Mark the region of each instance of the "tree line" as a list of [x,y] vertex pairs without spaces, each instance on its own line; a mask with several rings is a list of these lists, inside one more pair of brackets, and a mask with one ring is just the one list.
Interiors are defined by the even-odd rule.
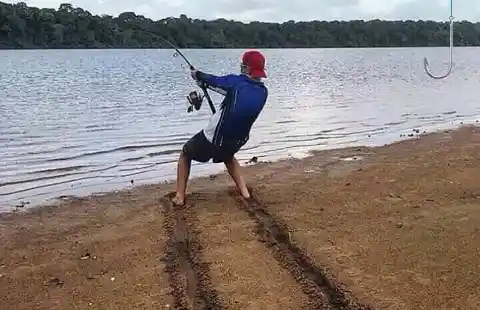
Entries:
[[[427,46],[444,46],[449,44],[449,22],[421,21],[389,21],[375,20],[365,21],[361,20],[343,21],[316,21],[302,22],[290,21],[282,23],[258,22],[243,23],[238,21],[222,19],[211,20],[193,19],[181,14],[178,18],[171,17],[155,21],[133,12],[125,12],[116,17],[108,15],[94,15],[86,10],[67,4],[62,4],[56,9],[29,7],[23,2],[12,4],[0,2],[0,48],[9,49],[92,48],[163,48],[167,47],[161,37],[165,38],[182,48],[315,48],[352,47],[404,47]],[[480,46],[480,23],[461,21],[454,24],[454,44],[460,46]]]

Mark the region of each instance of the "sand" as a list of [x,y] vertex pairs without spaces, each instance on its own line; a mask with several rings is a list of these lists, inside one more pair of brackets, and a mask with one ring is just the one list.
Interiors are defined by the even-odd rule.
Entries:
[[247,202],[240,198],[228,176],[224,174],[192,180],[190,194],[185,208],[173,209],[168,200],[173,184],[142,186],[120,192],[65,201],[58,204],[0,216],[0,309],[314,309],[480,309],[480,189],[477,183],[480,173],[480,128],[466,126],[457,130],[435,133],[377,148],[359,147],[318,152],[306,159],[257,164],[245,169],[247,179],[254,193],[254,200]]

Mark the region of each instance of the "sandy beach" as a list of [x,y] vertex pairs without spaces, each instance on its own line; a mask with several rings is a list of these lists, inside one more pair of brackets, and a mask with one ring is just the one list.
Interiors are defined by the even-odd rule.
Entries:
[[186,208],[173,209],[168,200],[173,184],[141,186],[119,192],[70,200],[26,211],[0,215],[0,309],[238,309],[393,309],[397,310],[446,309],[480,309],[480,191],[478,184],[480,169],[480,127],[465,126],[456,130],[441,131],[380,147],[358,147],[317,152],[308,158],[258,164],[245,168],[246,178],[254,192],[254,200],[247,202],[240,199],[229,177],[223,174],[193,180],[190,184]]

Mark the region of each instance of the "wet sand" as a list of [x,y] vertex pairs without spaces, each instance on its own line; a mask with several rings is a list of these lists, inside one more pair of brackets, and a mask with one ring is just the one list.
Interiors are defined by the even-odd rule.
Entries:
[[323,309],[480,309],[480,189],[476,184],[480,170],[480,128],[466,126],[454,131],[439,132],[377,148],[359,147],[318,152],[305,159],[258,164],[244,169],[255,199],[249,202],[240,199],[227,175],[223,174],[192,180],[186,208],[173,209],[165,196],[174,188],[172,184],[142,186],[120,192],[71,200],[21,213],[0,215],[0,309]]

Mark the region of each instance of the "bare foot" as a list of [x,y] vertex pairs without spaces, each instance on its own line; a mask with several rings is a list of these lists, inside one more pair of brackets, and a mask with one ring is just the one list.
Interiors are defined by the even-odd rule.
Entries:
[[180,207],[185,205],[185,198],[183,197],[178,196],[180,195],[176,195],[173,199],[172,197],[172,202],[174,206],[176,206]]

